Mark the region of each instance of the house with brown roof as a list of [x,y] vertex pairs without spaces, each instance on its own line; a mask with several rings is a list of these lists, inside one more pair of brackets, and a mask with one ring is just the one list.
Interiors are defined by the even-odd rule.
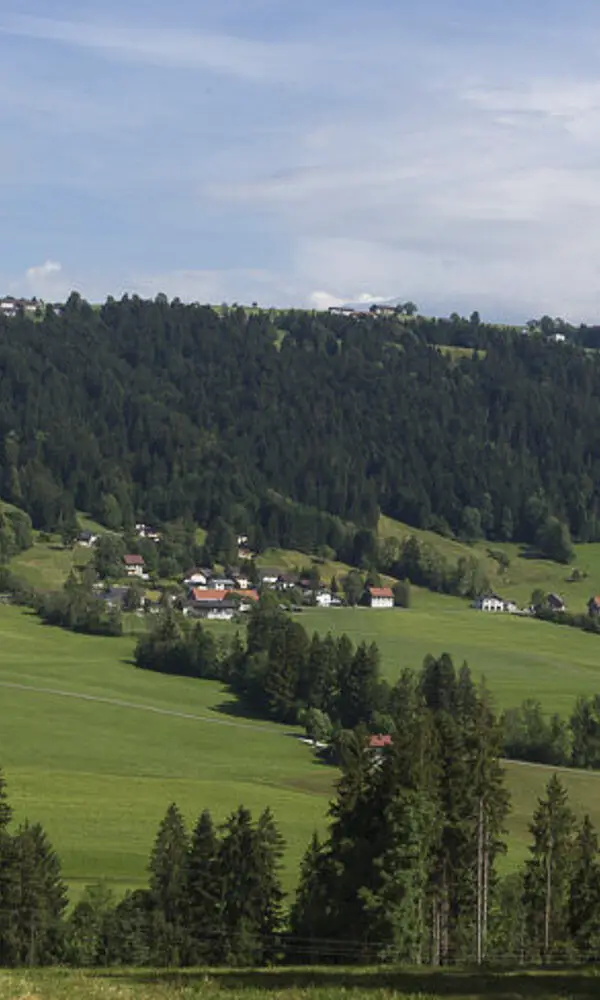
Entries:
[[125,574],[129,577],[137,577],[141,579],[144,578],[144,571],[145,563],[143,558],[141,555],[133,554],[128,554],[123,557],[123,561],[125,569]]
[[394,595],[392,589],[388,587],[369,587],[367,590],[367,603],[372,608],[394,608]]

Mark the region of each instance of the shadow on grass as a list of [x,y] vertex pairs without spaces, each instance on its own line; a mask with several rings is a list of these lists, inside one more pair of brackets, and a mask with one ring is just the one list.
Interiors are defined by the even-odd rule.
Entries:
[[596,1000],[600,994],[600,972],[596,970],[537,969],[512,971],[484,972],[465,970],[439,971],[380,969],[338,969],[313,967],[304,969],[286,968],[267,970],[189,970],[157,972],[145,971],[131,973],[107,972],[108,978],[125,979],[131,983],[150,985],[198,985],[207,980],[223,990],[279,992],[283,990],[347,989],[392,991],[415,997],[424,995],[455,1000],[493,997],[497,1000],[514,1000],[519,997],[541,1000],[569,997],[579,1000]]

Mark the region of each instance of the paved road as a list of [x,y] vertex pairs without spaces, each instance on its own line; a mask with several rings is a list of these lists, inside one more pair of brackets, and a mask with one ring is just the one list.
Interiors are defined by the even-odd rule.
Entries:
[[235,721],[233,720],[202,716],[118,699],[44,687],[21,684],[13,682],[0,681],[0,688],[5,688],[31,692],[35,694],[47,694],[55,696],[105,704],[110,706],[151,713],[185,720],[269,733],[275,735],[281,735],[280,731],[276,728]]

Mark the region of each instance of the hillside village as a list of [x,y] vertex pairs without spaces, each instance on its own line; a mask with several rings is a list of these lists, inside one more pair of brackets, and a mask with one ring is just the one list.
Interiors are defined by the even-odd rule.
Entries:
[[[100,581],[94,585],[97,596],[112,608],[134,610],[157,613],[165,600],[185,615],[193,618],[226,621],[246,612],[268,591],[280,596],[282,604],[293,611],[306,607],[321,608],[342,608],[350,603],[334,579],[326,587],[314,571],[294,571],[276,566],[256,566],[255,553],[248,549],[248,536],[240,535],[237,539],[239,564],[221,568],[213,566],[194,566],[185,571],[171,587],[160,587],[158,596],[147,596],[152,581],[143,555],[133,552],[122,555],[121,581],[115,585]],[[398,604],[393,590],[390,586],[379,586],[367,582],[355,603],[374,609],[392,609]],[[161,533],[142,522],[135,525],[136,538],[160,544]],[[101,536],[89,529],[78,533],[77,544],[84,548],[94,548]],[[132,587],[137,587],[136,596],[132,599]]]

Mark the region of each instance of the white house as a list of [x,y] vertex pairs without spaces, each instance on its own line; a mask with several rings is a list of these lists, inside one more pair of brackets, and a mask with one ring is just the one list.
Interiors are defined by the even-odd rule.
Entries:
[[77,540],[78,544],[88,548],[93,547],[98,539],[98,535],[88,530],[84,530],[79,533]]
[[368,590],[369,606],[372,608],[394,608],[394,596],[391,588],[383,587],[370,587]]
[[214,590],[223,591],[231,591],[235,589],[235,582],[233,579],[226,577],[213,577],[211,581],[211,585]]
[[246,576],[242,574],[234,574],[236,587],[242,590],[246,590],[250,588],[251,584],[250,579]]
[[195,568],[190,570],[185,574],[183,582],[186,586],[195,587],[203,587],[207,585],[208,581],[208,575],[201,570]]
[[500,597],[491,593],[491,595],[482,595],[473,602],[473,607],[478,610],[489,612],[504,612],[506,609],[506,602]]
[[318,607],[330,607],[332,602],[332,595],[329,591],[325,590],[315,592],[315,600]]
[[143,580],[144,576],[144,558],[140,555],[131,554],[123,556],[123,561],[125,568],[125,572],[128,577],[137,577]]

